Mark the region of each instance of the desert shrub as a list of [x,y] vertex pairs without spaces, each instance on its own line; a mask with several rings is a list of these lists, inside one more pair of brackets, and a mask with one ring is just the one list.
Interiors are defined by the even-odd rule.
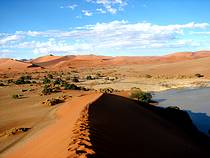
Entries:
[[76,70],[72,70],[71,73],[80,73]]
[[86,80],[94,80],[95,78],[90,75],[88,75],[87,77],[86,75]]
[[34,84],[38,83],[36,81],[32,81],[33,85]]
[[4,83],[0,83],[0,86],[5,86],[5,84]]
[[26,79],[25,84],[31,84],[31,81],[27,80]]
[[24,92],[29,91],[27,89],[23,89],[20,91]]
[[53,75],[52,74],[48,74],[47,76],[49,79],[53,79]]
[[79,82],[79,81],[78,77],[73,77],[72,82]]
[[31,82],[32,81],[21,79],[19,79],[15,81],[15,84],[30,84]]
[[45,85],[43,88],[42,92],[40,92],[44,95],[47,95],[52,93],[53,91],[53,90],[50,85]]
[[16,79],[15,84],[30,84],[31,83],[30,79],[31,81],[31,76],[21,76],[17,81]]
[[109,80],[109,77],[105,77],[105,80]]
[[15,84],[25,84],[25,81],[21,79],[19,79],[15,81]]
[[81,87],[76,86],[75,84],[71,84],[65,83],[64,85],[64,89],[67,90],[81,90]]
[[25,75],[27,76],[21,76],[20,79],[23,80],[31,80],[33,78],[29,75]]
[[137,99],[139,102],[147,103],[151,102],[152,97],[151,93],[145,92],[144,92],[139,89],[140,90],[133,90],[131,93],[130,97],[133,98]]
[[20,91],[25,92],[30,91],[34,91],[34,89],[30,88],[28,89],[23,89]]
[[110,81],[114,81],[116,79],[114,78],[109,78]]
[[204,75],[198,73],[194,75],[199,78],[201,77],[204,77]]
[[114,91],[114,89],[110,87],[106,88],[101,88],[100,91],[102,93],[113,93]]
[[66,81],[71,80],[71,77],[69,76],[68,75],[65,79]]
[[43,79],[43,84],[47,84],[51,82],[51,80],[46,77]]
[[28,75],[26,75],[25,78],[25,80],[31,80],[32,78],[32,76]]
[[60,78],[58,78],[54,80],[56,81],[52,82],[56,85],[56,84],[59,85],[63,84],[65,82]]
[[12,97],[14,99],[22,99],[20,98],[24,95],[18,94],[13,94]]
[[13,79],[10,79],[8,80],[7,81],[8,84],[13,83]]
[[65,102],[64,101],[64,99],[60,98],[50,98],[52,99],[48,99],[45,101],[41,103],[51,106],[53,106],[57,104]]
[[85,91],[89,91],[91,89],[84,87],[80,87],[81,90]]
[[113,81],[117,79],[117,77],[106,77],[105,80],[108,80]]
[[97,72],[96,74],[97,75],[95,76],[99,78],[104,76],[99,72]]
[[147,75],[146,73],[145,78],[152,78],[152,76],[148,74]]

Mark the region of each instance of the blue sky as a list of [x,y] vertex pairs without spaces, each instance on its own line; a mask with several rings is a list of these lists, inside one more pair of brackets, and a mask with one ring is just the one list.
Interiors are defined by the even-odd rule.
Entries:
[[80,54],[113,55],[111,56],[132,55],[162,55],[174,52],[183,51],[188,51],[205,50],[210,49],[210,0],[0,0],[0,57],[25,58],[34,58],[42,55],[53,54],[57,55]]

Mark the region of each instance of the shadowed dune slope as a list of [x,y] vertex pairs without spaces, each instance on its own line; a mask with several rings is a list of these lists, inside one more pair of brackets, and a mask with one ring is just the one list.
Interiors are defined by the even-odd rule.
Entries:
[[49,56],[45,56],[39,57],[37,58],[32,60],[31,62],[34,63],[38,63],[47,62],[55,60],[62,58],[61,56],[53,56],[47,55]]
[[[92,157],[103,158],[112,158],[121,157],[119,158],[138,157],[144,158],[147,157],[165,158],[190,157],[202,157],[202,158],[210,156],[208,149],[208,145],[201,141],[200,132],[193,128],[195,131],[191,132],[195,134],[190,134],[184,129],[175,123],[173,123],[151,110],[139,105],[133,101],[129,99],[119,96],[105,94],[95,102],[89,107],[90,135],[90,139],[93,146],[93,150],[97,153]],[[198,134],[198,137],[195,135]]]
[[64,62],[67,60],[72,59],[70,58],[74,58],[74,56],[42,56],[44,57],[40,57],[31,61],[31,63],[37,64],[37,65],[45,67],[53,66],[59,63]]

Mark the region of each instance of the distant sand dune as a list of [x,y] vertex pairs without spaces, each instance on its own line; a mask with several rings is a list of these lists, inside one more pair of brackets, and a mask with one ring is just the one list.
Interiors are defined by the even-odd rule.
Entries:
[[26,68],[33,63],[40,66],[45,68],[47,70],[51,71],[69,70],[69,68],[87,68],[85,69],[92,68],[98,68],[103,67],[107,68],[115,66],[133,66],[138,72],[143,74],[166,75],[171,75],[178,74],[185,75],[183,74],[190,75],[194,75],[194,73],[202,73],[206,75],[210,76],[209,68],[210,51],[200,51],[196,52],[181,52],[167,55],[163,56],[118,56],[114,57],[108,56],[84,55],[79,55],[57,56],[45,56],[34,59],[30,61],[24,62],[14,60],[10,59],[0,59],[0,70],[5,72],[20,71],[27,71],[36,70],[36,68],[30,69]]

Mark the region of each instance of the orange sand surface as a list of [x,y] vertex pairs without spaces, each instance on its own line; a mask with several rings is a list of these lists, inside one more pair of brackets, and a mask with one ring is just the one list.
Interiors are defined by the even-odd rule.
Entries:
[[50,125],[32,137],[30,140],[23,144],[13,148],[7,153],[5,153],[4,157],[11,158],[18,158],[16,157],[23,158],[46,158],[44,157],[51,158],[55,158],[68,157],[70,153],[68,150],[68,146],[72,136],[72,131],[74,127],[74,125],[76,121],[79,117],[82,110],[84,109],[86,105],[93,102],[98,98],[99,98],[101,94],[99,93],[93,93],[95,94],[91,94],[78,97],[74,98],[60,107],[56,113],[57,117],[55,123]]

